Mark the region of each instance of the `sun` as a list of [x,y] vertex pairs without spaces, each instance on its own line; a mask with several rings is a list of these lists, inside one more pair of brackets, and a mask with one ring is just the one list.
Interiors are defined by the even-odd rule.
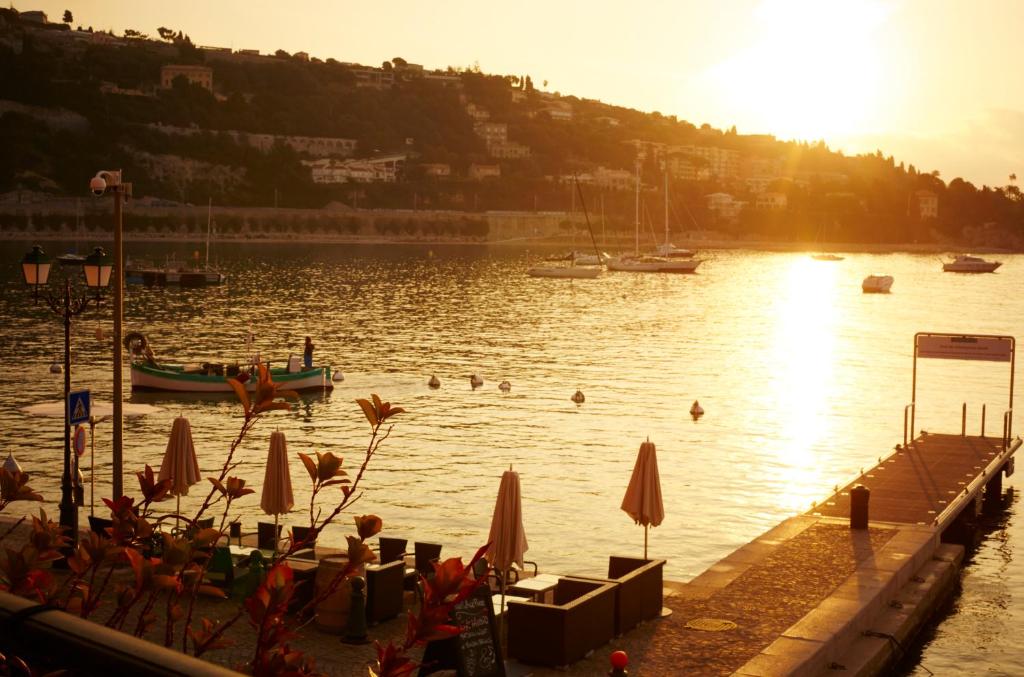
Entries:
[[875,110],[883,72],[878,30],[888,12],[884,6],[862,0],[766,0],[755,10],[756,36],[748,47],[713,68],[709,74],[732,114],[746,127],[772,133],[786,139],[817,139],[864,132]]

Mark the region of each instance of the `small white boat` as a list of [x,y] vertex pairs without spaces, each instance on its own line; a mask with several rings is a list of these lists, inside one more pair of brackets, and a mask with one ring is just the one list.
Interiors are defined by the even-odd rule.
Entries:
[[604,265],[611,257],[606,252],[601,252],[594,254],[589,254],[581,252],[573,252],[572,259],[575,265],[586,266],[597,266]]
[[812,255],[812,259],[820,261],[840,261],[844,260],[844,257],[829,253],[823,253],[821,254],[816,254]]
[[[259,379],[250,367],[208,363],[188,365],[158,365],[137,361],[131,364],[131,385],[133,390],[166,391],[200,393],[230,393],[235,392],[226,378],[244,375],[247,391],[255,391]],[[270,369],[271,378],[285,390],[328,390],[333,388],[330,366],[304,368],[297,364],[291,369],[284,367]]]
[[987,261],[983,258],[967,255],[957,255],[953,261],[943,263],[943,271],[948,272],[985,273],[993,272],[1002,265],[999,261]]
[[876,273],[867,276],[862,283],[862,289],[864,293],[888,293],[894,281],[893,276]]
[[592,279],[598,277],[601,273],[603,269],[599,267],[575,266],[535,266],[528,269],[527,274],[533,277],[562,278],[585,279]]

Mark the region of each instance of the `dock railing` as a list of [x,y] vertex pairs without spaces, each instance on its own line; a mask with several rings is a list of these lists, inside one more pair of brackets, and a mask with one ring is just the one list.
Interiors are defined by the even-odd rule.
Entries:
[[1007,409],[1003,415],[1003,449],[1006,450],[1009,446],[1012,435],[1012,409]]
[[908,443],[908,414],[910,415],[909,420],[909,430],[912,442],[913,432],[914,414],[916,411],[916,407],[914,403],[910,403],[905,406],[903,420],[903,446],[906,447]]

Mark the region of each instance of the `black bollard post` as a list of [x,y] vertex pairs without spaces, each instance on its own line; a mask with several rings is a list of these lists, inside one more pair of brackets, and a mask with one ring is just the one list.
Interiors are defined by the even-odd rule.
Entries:
[[364,593],[365,581],[362,577],[356,576],[351,579],[351,602],[347,624],[342,641],[349,644],[365,644],[369,642],[367,635],[366,610],[366,598]]
[[850,529],[865,529],[868,527],[869,515],[869,505],[870,491],[865,485],[857,485],[850,491]]

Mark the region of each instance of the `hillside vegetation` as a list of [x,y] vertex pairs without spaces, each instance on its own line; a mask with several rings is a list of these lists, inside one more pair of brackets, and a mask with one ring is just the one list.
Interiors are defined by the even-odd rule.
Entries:
[[[30,24],[13,9],[0,10],[0,191],[28,190],[82,195],[88,179],[99,168],[124,168],[138,194],[182,203],[313,208],[339,203],[358,208],[554,211],[578,210],[568,177],[579,174],[592,218],[603,212],[609,228],[632,231],[635,207],[632,176],[639,165],[645,230],[662,228],[664,172],[668,171],[672,229],[711,229],[741,237],[869,242],[950,240],[995,246],[1021,247],[1024,205],[1013,176],[1008,187],[977,187],[957,177],[947,183],[938,173],[921,171],[882,153],[851,157],[830,150],[824,143],[796,143],[697,126],[681,119],[540,90],[526,75],[488,75],[469,68],[430,73],[398,57],[374,68],[283,53],[259,56],[198,48],[182,33],[161,29],[164,40],[151,40],[132,30],[127,38],[54,24]],[[308,163],[316,158],[279,142],[263,150],[241,141],[236,133],[353,139],[352,159],[372,160],[385,155],[402,158],[388,180],[315,183]],[[209,66],[213,74],[212,92],[179,76],[169,88],[161,88],[161,67],[171,64]],[[716,210],[706,196],[726,192],[734,202],[731,211]],[[504,124],[496,146],[481,130],[480,123]],[[501,145],[527,150],[525,157],[500,157]],[[921,207],[935,197],[937,215]],[[480,177],[479,167],[489,168],[500,176]]]

